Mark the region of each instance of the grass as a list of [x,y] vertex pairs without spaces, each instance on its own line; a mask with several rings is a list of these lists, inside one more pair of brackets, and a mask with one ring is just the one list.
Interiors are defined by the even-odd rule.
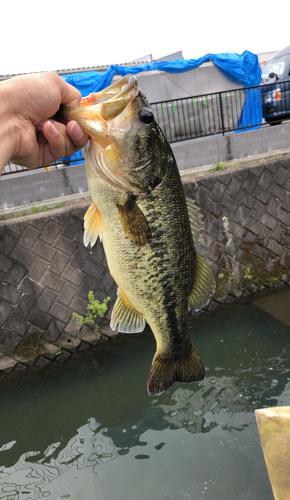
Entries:
[[218,171],[224,171],[226,169],[227,165],[227,163],[225,162],[217,162],[214,169],[210,170],[210,173]]
[[107,303],[110,299],[110,297],[105,298],[101,304],[99,300],[95,299],[92,291],[89,291],[88,298],[89,302],[87,306],[87,311],[86,318],[76,313],[72,313],[73,317],[76,318],[80,326],[82,326],[86,324],[94,327],[94,331],[96,332],[100,329],[97,323],[98,317],[103,318],[107,310]]

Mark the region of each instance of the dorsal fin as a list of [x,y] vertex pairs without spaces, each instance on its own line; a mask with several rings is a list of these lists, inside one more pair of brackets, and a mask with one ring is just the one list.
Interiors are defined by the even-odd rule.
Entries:
[[186,199],[186,200],[188,212],[193,239],[195,246],[197,246],[199,241],[201,226],[202,228],[202,217],[200,213],[198,208],[191,199],[187,198]]
[[197,257],[196,274],[193,288],[189,298],[189,304],[194,311],[198,311],[208,303],[213,294],[215,290],[215,280],[211,270],[208,265],[201,256],[197,253],[196,255]]
[[100,241],[102,240],[101,236],[102,222],[101,218],[100,213],[96,206],[92,203],[88,209],[84,217],[84,228],[85,228],[83,240],[86,247],[90,243],[92,248],[95,243],[99,235]]
[[144,317],[137,312],[131,305],[129,301],[125,297],[121,290],[118,287],[117,298],[112,313],[110,326],[113,331],[118,327],[118,332],[127,333],[134,333],[143,331],[145,327],[146,323]]

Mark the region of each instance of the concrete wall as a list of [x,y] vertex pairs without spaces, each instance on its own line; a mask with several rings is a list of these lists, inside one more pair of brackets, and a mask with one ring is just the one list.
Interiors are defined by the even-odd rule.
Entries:
[[201,166],[213,164],[219,162],[224,162],[235,159],[242,158],[258,154],[282,149],[290,147],[290,123],[282,123],[281,125],[272,127],[267,127],[235,134],[228,134],[224,136],[219,136],[195,140],[180,142],[172,145],[172,147],[179,169],[184,170]]
[[80,165],[74,165],[67,167],[53,167],[49,172],[43,169],[39,169],[34,171],[26,171],[15,174],[10,174],[0,177],[0,208],[4,214],[6,209],[40,201],[46,201],[55,198],[60,198],[68,195],[84,193],[88,191],[84,164]]
[[[278,126],[265,128],[239,133],[180,142],[171,145],[180,171],[184,170],[234,159],[265,152],[269,152],[290,147],[290,123],[283,123]],[[5,209],[40,201],[45,201],[67,195],[83,193],[88,191],[84,165],[76,165],[47,171],[42,169],[7,175],[0,177],[0,208],[5,215]]]
[[[243,85],[239,85],[225,76],[213,63],[209,62],[202,65],[198,68],[183,73],[175,74],[158,71],[143,72],[136,75],[138,80],[139,87],[146,96],[150,103],[200,95],[240,88],[243,88]],[[116,81],[122,77],[116,75],[112,81]]]
[[[88,293],[91,289],[99,300],[111,296],[108,314],[100,323],[100,331],[112,334],[108,327],[109,317],[116,295],[116,286],[108,270],[102,246],[99,241],[92,250],[83,246],[83,217],[89,202],[83,202],[74,206],[0,222],[0,372],[15,378],[18,369],[32,366],[36,371],[53,359],[61,360],[76,351],[80,351],[98,342],[100,336],[86,326],[79,329],[76,319],[71,316],[73,312],[85,315]],[[205,218],[199,250],[211,267],[217,279],[216,292],[208,308],[213,311],[220,304],[246,296],[250,293],[278,286],[289,286],[290,275],[290,155],[283,155],[278,158],[197,177],[184,177],[183,182],[186,195],[195,200]]]

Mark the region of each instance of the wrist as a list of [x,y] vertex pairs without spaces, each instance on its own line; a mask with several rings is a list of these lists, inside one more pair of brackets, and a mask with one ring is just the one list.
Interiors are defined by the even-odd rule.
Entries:
[[9,80],[0,83],[0,152],[0,174],[10,158],[14,155],[14,153],[17,149],[17,145],[19,140],[19,136],[16,131],[16,117],[13,109],[13,105],[11,101],[11,86]]

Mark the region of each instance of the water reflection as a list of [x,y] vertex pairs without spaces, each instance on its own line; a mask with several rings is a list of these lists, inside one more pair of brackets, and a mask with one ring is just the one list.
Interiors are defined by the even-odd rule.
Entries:
[[154,340],[150,337],[128,337],[125,351],[117,342],[101,359],[84,358],[82,362],[63,367],[53,379],[49,371],[30,379],[29,384],[22,384],[17,392],[1,396],[0,457],[0,500],[35,499],[49,497],[55,500],[60,498],[106,500],[117,498],[145,500],[149,498],[198,500],[202,498],[220,500],[226,498],[272,500],[272,494],[261,450],[254,414],[256,408],[290,403],[290,350],[289,337],[290,329],[274,318],[251,306],[242,306],[226,314],[222,312],[193,326],[192,335],[207,364],[205,381],[192,385],[177,385],[155,400],[147,396],[144,378],[154,350]]
[[[0,499],[17,500],[20,498],[20,494],[28,495],[27,500],[51,496],[51,483],[62,477],[62,483],[65,491],[66,478],[64,477],[68,471],[74,467],[78,470],[89,468],[93,469],[98,464],[105,463],[117,458],[118,454],[116,448],[111,439],[104,435],[104,430],[98,431],[100,425],[95,418],[90,418],[89,423],[84,425],[77,430],[77,434],[58,452],[61,442],[50,444],[43,454],[43,458],[39,457],[40,451],[32,451],[24,453],[12,467],[0,467]],[[59,498],[69,498],[71,495],[67,493],[63,493]],[[0,448],[2,452],[6,449],[5,446]],[[31,459],[37,456],[37,461]]]

